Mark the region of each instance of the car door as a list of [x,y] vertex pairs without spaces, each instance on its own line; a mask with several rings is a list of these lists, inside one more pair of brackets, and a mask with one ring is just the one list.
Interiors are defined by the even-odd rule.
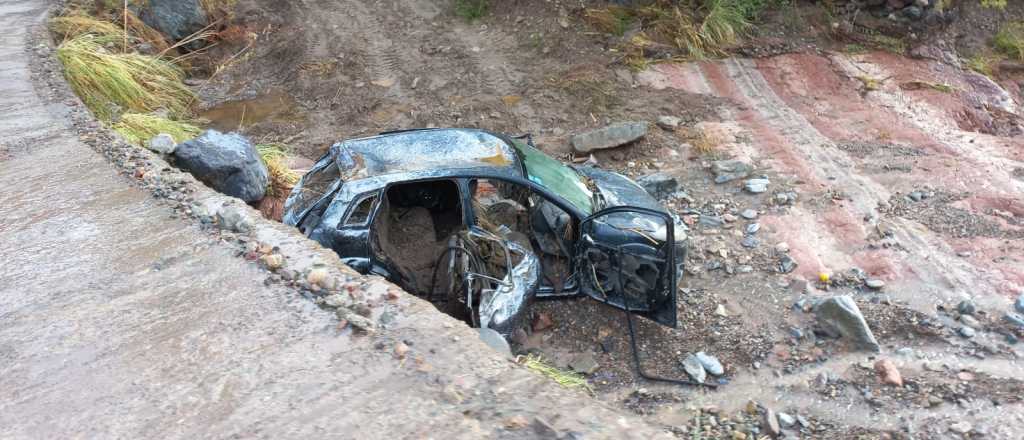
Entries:
[[576,262],[582,292],[602,302],[648,318],[659,323],[672,327],[676,327],[676,288],[677,274],[675,261],[674,224],[670,215],[665,212],[636,207],[621,206],[605,209],[581,221],[576,251]]

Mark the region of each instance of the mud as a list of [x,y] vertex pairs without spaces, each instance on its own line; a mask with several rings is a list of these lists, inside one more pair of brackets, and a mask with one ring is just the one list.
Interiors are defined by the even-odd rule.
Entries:
[[[978,369],[1019,356],[1019,346],[1005,343],[1006,326],[989,320],[974,341],[957,336],[957,316],[943,311],[969,297],[995,317],[1009,306],[1008,299],[1024,286],[1017,255],[1023,248],[1019,234],[1022,157],[1013,115],[1021,100],[1011,78],[986,81],[959,66],[932,59],[909,59],[882,52],[851,54],[803,47],[843,48],[816,31],[798,32],[792,16],[827,28],[831,23],[818,9],[797,7],[772,19],[742,51],[761,58],[656,65],[637,73],[615,64],[614,38],[592,33],[574,9],[544,2],[500,2],[489,17],[470,25],[453,16],[444,1],[381,2],[372,7],[354,2],[300,2],[284,5],[251,0],[242,4],[247,28],[267,30],[251,59],[227,70],[214,81],[205,98],[211,105],[277,88],[292,96],[308,121],[301,133],[254,123],[250,130],[296,139],[304,153],[314,156],[335,140],[392,128],[424,126],[472,126],[513,133],[532,131],[548,154],[571,160],[566,137],[610,122],[680,116],[684,128],[674,132],[655,129],[636,145],[595,153],[598,166],[635,176],[661,171],[677,177],[688,197],[666,201],[693,227],[687,277],[680,293],[680,329],[668,329],[641,320],[639,337],[645,368],[664,376],[683,376],[679,360],[689,352],[706,351],[719,357],[727,368],[718,390],[712,393],[639,381],[633,368],[623,314],[585,299],[540,302],[533,311],[554,323],[551,329],[526,333],[518,349],[539,353],[563,368],[580,355],[592,355],[601,367],[590,378],[601,399],[629,408],[681,436],[693,434],[694,419],[705,425],[710,414],[722,420],[742,411],[748,399],[810,419],[802,434],[819,438],[920,435],[943,439],[952,418],[970,418],[996,439],[1022,430],[1021,419],[999,419],[1015,408],[974,404],[1003,397],[994,385],[968,388],[956,405],[971,409],[970,417],[951,409],[897,409],[846,391],[868,386],[867,378],[854,374],[835,385],[843,390],[830,403],[821,401],[812,382],[821,371],[845,371],[866,359],[841,342],[817,337],[813,315],[793,304],[835,294],[854,294],[883,346],[883,357],[910,348],[921,359],[963,357]],[[772,181],[768,194],[748,195],[736,184],[714,185],[708,162],[727,158],[747,160]],[[946,385],[952,375],[913,376],[907,396]],[[998,376],[1015,384],[1024,374],[1012,360]],[[740,245],[749,224],[759,224],[753,249]],[[706,227],[698,221],[701,215],[732,217],[719,227]],[[937,196],[910,204],[906,199],[914,191],[933,191]],[[757,420],[753,414],[727,429],[713,430],[723,436]],[[778,273],[779,262],[787,257],[799,264],[791,274]],[[344,10],[354,18],[350,27],[330,19]],[[881,292],[865,287],[867,277],[886,281]],[[710,151],[700,152],[694,145],[703,138],[716,140]],[[755,220],[739,219],[738,214],[749,207],[759,214]],[[950,92],[912,84],[948,84]],[[304,38],[279,38],[274,35],[298,32]],[[799,194],[795,201],[777,201],[787,193]],[[874,78],[879,86],[868,89],[864,80]],[[287,71],[281,64],[307,67]]]

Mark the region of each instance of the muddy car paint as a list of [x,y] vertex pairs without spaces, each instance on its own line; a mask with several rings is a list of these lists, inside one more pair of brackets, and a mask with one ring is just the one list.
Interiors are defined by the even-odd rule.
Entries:
[[[402,280],[386,255],[374,255],[371,243],[373,236],[371,225],[379,207],[378,202],[365,224],[348,225],[344,223],[351,214],[354,204],[368,197],[383,198],[389,185],[446,179],[459,183],[465,225],[475,225],[467,181],[475,179],[493,179],[526,186],[580,222],[595,214],[581,208],[581,198],[563,197],[572,187],[564,182],[556,185],[556,190],[543,185],[543,179],[530,179],[517,147],[531,143],[528,138],[516,139],[480,130],[462,129],[427,129],[391,133],[337,143],[320,159],[294,189],[285,206],[284,223],[297,227],[311,238],[332,249],[348,264],[360,272],[380,274],[400,284]],[[598,169],[563,166],[565,170],[573,169],[590,182],[598,196],[588,208],[595,211],[606,208],[623,208],[602,216],[601,222],[614,227],[596,227],[588,238],[588,242],[625,244],[622,240],[643,241],[653,235],[664,241],[679,237],[674,251],[661,256],[678,268],[670,279],[678,280],[685,250],[686,229],[681,222],[638,185],[624,176]],[[509,313],[522,314],[537,291],[539,270],[518,267],[509,272],[510,284],[529,287],[533,290],[519,298],[501,302],[493,295],[488,302],[490,310],[481,310],[479,314],[491,316],[493,323],[516,321],[515,317],[503,316]],[[639,301],[635,304],[603,300],[594,291],[582,292],[615,306],[628,309],[665,325],[676,326],[675,286],[662,286],[666,290],[659,301]],[[672,233],[658,233],[659,228],[644,219],[650,216],[629,214],[631,209],[655,211],[666,217],[659,230],[673,224]],[[316,172],[334,176],[337,181],[323,186],[317,193],[311,196],[305,185]],[[567,284],[568,290],[560,291],[560,295],[571,296],[581,293],[578,284]],[[625,236],[620,232],[631,228],[647,230],[648,237],[633,235]],[[577,246],[572,251],[578,254],[586,251]]]

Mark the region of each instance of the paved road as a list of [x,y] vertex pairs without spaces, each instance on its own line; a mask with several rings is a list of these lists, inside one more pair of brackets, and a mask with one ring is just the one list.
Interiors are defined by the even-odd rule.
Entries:
[[[43,0],[4,0],[0,10],[0,118],[0,438],[198,438],[249,437],[416,438],[550,437],[545,423],[564,433],[577,430],[588,438],[652,438],[658,431],[521,369],[477,342],[473,332],[414,299],[393,328],[375,336],[339,336],[335,317],[285,288],[264,286],[265,274],[193,224],[171,216],[171,210],[122,178],[105,159],[78,141],[65,122],[66,106],[44,103],[29,78],[30,55],[25,49],[30,27],[42,23],[48,3]],[[405,340],[414,350],[403,360],[396,359],[391,348],[396,340]],[[503,428],[510,421],[526,421],[528,427]]]

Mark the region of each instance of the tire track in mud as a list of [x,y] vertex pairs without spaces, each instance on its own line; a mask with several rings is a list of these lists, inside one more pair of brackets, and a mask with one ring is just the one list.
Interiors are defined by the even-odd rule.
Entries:
[[[853,206],[837,207],[823,217],[798,206],[788,215],[796,217],[789,220],[779,219],[777,227],[781,231],[792,229],[794,220],[803,225],[789,235],[796,237],[809,234],[817,241],[804,250],[808,257],[818,260],[823,267],[837,269],[849,263],[868,269],[874,268],[898,277],[907,291],[900,298],[923,310],[934,306],[935,295],[949,301],[980,288],[996,288],[1000,280],[993,281],[966,261],[955,256],[955,252],[945,240],[915,222],[897,218],[885,220],[905,252],[893,253],[867,250],[864,246],[870,224],[864,224],[861,219],[872,214],[879,202],[887,201],[891,191],[879,182],[856,173],[853,167],[854,161],[829,138],[820,133],[809,121],[780,98],[752,61],[732,59],[703,66],[704,75],[718,95],[734,98],[751,108],[737,115],[741,121],[756,133],[774,137],[781,145],[771,145],[775,151],[760,151],[768,159],[780,159],[770,154],[778,153],[782,158],[781,166],[797,173],[806,172],[818,184],[841,187]],[[850,237],[851,228],[857,229],[856,237]],[[791,147],[795,152],[781,151]],[[728,78],[722,78],[722,69]],[[853,261],[843,261],[851,257]]]

